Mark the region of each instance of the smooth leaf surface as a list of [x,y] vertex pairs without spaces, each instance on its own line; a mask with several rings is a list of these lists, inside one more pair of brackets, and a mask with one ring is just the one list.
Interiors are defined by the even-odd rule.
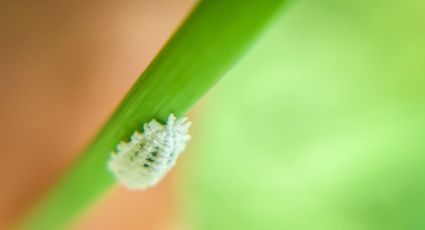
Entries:
[[188,18],[149,66],[133,87],[106,124],[88,147],[82,154],[80,159],[75,163],[58,183],[32,211],[19,229],[40,230],[58,229],[72,219],[105,191],[114,184],[114,179],[107,170],[106,165],[110,153],[119,141],[127,139],[135,130],[140,130],[141,124],[155,118],[163,122],[171,112],[181,117],[203,94],[205,94],[241,56],[250,46],[271,19],[282,8],[283,0],[244,1],[233,0],[229,1],[203,1],[198,4]]

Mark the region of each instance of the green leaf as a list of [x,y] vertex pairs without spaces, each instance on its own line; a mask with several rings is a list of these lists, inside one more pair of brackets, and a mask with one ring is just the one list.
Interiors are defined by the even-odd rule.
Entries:
[[232,0],[228,1],[204,1],[199,3],[181,27],[161,51],[134,85],[117,109],[81,156],[61,179],[20,224],[19,229],[34,230],[47,230],[60,228],[78,215],[102,194],[115,183],[114,179],[108,171],[106,165],[111,152],[119,141],[127,139],[135,130],[139,130],[142,124],[154,118],[164,122],[170,113],[180,116],[187,112],[194,103],[212,87],[235,62],[239,59],[255,40],[274,15],[282,8],[283,0],[242,1]]

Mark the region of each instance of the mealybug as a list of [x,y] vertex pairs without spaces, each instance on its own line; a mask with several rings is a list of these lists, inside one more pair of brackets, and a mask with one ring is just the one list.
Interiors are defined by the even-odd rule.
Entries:
[[143,133],[135,131],[128,143],[122,141],[117,147],[117,152],[112,152],[108,167],[112,172],[120,183],[126,187],[132,189],[144,189],[155,185],[169,172],[176,162],[178,156],[184,150],[186,143],[190,140],[190,136],[188,130],[191,124],[186,117],[177,120],[174,115],[170,114],[165,125],[158,122],[154,119],[143,126]]

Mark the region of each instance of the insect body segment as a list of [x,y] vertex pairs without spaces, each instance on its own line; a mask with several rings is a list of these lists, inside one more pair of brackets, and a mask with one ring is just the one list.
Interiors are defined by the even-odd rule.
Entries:
[[177,120],[171,113],[165,125],[153,120],[143,125],[143,134],[137,131],[131,136],[131,140],[127,143],[123,142],[117,145],[117,152],[112,152],[110,160],[108,164],[109,168],[121,184],[131,189],[144,189],[148,187],[156,185],[171,169],[174,165],[180,153],[184,150],[186,143],[190,140],[190,136],[188,130],[191,124],[186,117]]

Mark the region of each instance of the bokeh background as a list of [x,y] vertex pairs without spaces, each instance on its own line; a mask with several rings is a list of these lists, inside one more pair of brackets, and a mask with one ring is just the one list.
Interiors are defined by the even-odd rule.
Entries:
[[[201,229],[241,229],[346,230],[425,230],[425,2],[418,0],[396,1],[338,0],[305,0],[291,2],[281,16],[276,19],[255,46],[189,114],[195,124],[192,130],[193,140],[171,175],[156,188],[143,192],[129,192],[119,186],[112,189],[69,229]],[[104,1],[0,0],[0,7],[0,162],[0,230],[16,221],[58,178],[101,126],[132,84],[192,7],[195,1]]]

